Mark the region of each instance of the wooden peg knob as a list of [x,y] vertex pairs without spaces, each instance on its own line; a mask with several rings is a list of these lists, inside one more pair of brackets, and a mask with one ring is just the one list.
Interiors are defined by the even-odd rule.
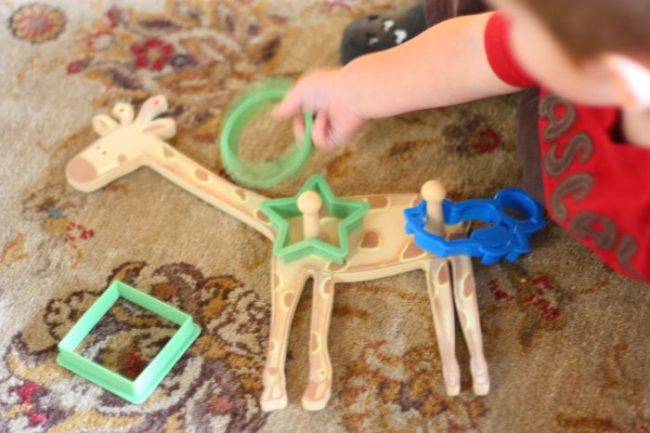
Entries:
[[444,220],[442,206],[442,202],[447,194],[442,183],[436,180],[431,180],[424,184],[421,189],[421,194],[427,204],[426,209],[427,213],[426,218],[426,227],[429,232],[444,236]]
[[306,191],[298,197],[297,204],[298,208],[303,215],[303,230],[305,238],[309,238],[318,237],[320,233],[320,210],[322,206],[322,200],[319,194],[314,191]]

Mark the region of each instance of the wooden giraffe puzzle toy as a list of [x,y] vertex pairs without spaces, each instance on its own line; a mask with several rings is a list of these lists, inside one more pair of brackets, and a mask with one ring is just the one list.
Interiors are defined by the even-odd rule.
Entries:
[[[155,118],[167,110],[167,101],[162,95],[146,100],[136,118],[132,105],[117,103],[112,111],[117,121],[105,114],[93,118],[94,129],[101,137],[72,159],[66,167],[66,177],[71,186],[83,192],[94,191],[145,165],[185,190],[248,225],[276,244],[271,262],[272,315],[266,362],[263,377],[264,389],[259,402],[264,412],[286,408],[285,363],[290,325],[304,284],[311,277],[314,282],[309,354],[309,381],[302,398],[302,406],[308,410],[320,410],[326,406],[331,395],[333,377],[327,342],[336,284],[367,281],[417,270],[424,271],[442,363],[447,394],[454,396],[460,392],[460,373],[455,351],[455,310],[458,314],[469,351],[474,393],[484,395],[489,391],[490,383],[483,347],[472,263],[468,256],[439,257],[421,249],[405,231],[404,210],[417,204],[423,197],[427,204],[427,226],[429,231],[450,237],[464,230],[443,225],[441,204],[446,193],[439,182],[431,181],[424,184],[421,193],[367,195],[337,199],[321,177],[311,178],[309,186],[286,204],[285,199],[271,200],[255,192],[231,183],[177,151],[165,141],[175,134],[175,122],[169,118]],[[328,255],[313,245],[328,245],[337,248],[347,243],[348,248]],[[293,248],[303,250],[300,254],[276,255],[280,250]]]

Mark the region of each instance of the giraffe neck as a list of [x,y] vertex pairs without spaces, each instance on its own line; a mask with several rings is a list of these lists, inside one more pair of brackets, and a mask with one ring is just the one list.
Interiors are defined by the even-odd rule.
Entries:
[[267,198],[261,195],[233,184],[210,171],[161,140],[156,140],[158,145],[151,148],[145,155],[145,163],[164,177],[190,193],[253,228],[269,239],[273,241],[275,237],[275,232],[268,219],[259,209],[260,205]]

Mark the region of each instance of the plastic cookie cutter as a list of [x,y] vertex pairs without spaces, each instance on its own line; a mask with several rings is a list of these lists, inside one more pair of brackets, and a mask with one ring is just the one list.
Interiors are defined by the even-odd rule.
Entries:
[[[316,255],[339,264],[343,263],[350,251],[348,238],[350,233],[362,225],[364,217],[371,207],[366,201],[340,198],[335,196],[325,179],[321,174],[311,176],[295,197],[265,200],[260,207],[261,211],[268,216],[271,222],[277,228],[277,236],[273,249],[273,254],[285,262],[290,262],[312,255]],[[326,239],[321,233],[321,221],[320,212],[323,205],[332,219],[338,220],[337,232],[337,240],[331,241]],[[302,238],[296,241],[292,240],[291,221],[299,218],[302,220]]]
[[258,188],[270,188],[286,180],[303,168],[312,151],[311,131],[313,120],[313,115],[307,111],[304,115],[305,131],[303,138],[296,142],[295,146],[274,159],[254,161],[243,161],[238,154],[239,142],[245,126],[258,112],[283,98],[291,87],[291,80],[275,79],[254,86],[234,104],[227,115],[220,137],[222,161],[226,170],[231,177],[239,183],[247,187]]
[[[468,238],[449,240],[427,230],[427,204],[425,199],[414,207],[405,209],[404,214],[406,221],[406,233],[414,235],[414,242],[421,248],[440,257],[463,255],[481,258],[481,263],[489,265],[494,264],[502,260],[515,261],[522,255],[531,251],[529,237],[546,225],[543,208],[527,193],[517,188],[507,188],[498,192],[493,199],[473,199],[461,202],[453,202],[445,199],[442,203],[444,225],[452,225],[477,220],[487,225],[472,231]],[[523,216],[520,219],[506,213],[507,208]]]
[[[82,316],[58,345],[59,354],[57,358],[58,364],[128,401],[136,404],[141,403],[148,398],[175,364],[199,335],[201,329],[193,321],[191,316],[147,294],[119,281],[114,281],[108,288]],[[179,329],[135,380],[131,380],[79,354],[75,350],[110,309],[121,297],[178,325]]]

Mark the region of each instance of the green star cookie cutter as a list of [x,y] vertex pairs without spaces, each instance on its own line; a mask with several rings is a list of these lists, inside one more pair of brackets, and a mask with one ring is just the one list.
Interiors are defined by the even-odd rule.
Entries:
[[[148,398],[175,364],[200,334],[200,328],[193,321],[191,316],[147,294],[119,281],[114,281],[108,288],[82,316],[58,345],[59,354],[56,361],[61,366],[132,403],[139,404]],[[135,380],[131,380],[75,352],[75,350],[120,298],[127,300],[178,325],[179,329]]]
[[228,174],[241,185],[252,188],[270,188],[286,180],[302,169],[312,152],[311,130],[313,121],[313,115],[307,111],[304,115],[305,132],[302,138],[296,142],[294,147],[274,159],[254,161],[244,161],[239,158],[238,151],[240,139],[245,126],[256,113],[274,103],[282,100],[291,87],[291,81],[283,79],[272,79],[254,86],[234,104],[227,115],[220,137],[221,156],[223,164]]
[[[272,253],[287,263],[312,255],[316,255],[339,264],[343,263],[349,254],[349,234],[363,224],[364,217],[370,209],[370,204],[364,201],[339,198],[335,196],[325,178],[320,173],[311,177],[294,197],[267,200],[261,203],[260,210],[266,215],[277,230],[277,234]],[[302,216],[297,204],[298,197],[304,192],[309,190],[317,192],[321,198],[328,213],[336,218],[341,220],[338,227],[338,233],[339,245],[334,245],[317,238],[309,238],[290,244],[289,233],[289,220]]]

